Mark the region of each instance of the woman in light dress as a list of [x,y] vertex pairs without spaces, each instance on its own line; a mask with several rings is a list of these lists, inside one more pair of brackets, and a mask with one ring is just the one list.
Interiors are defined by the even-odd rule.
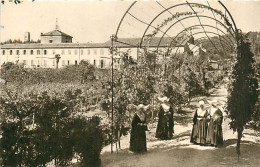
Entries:
[[195,112],[193,119],[193,127],[190,142],[191,142],[195,144],[206,145],[207,130],[208,126],[207,122],[208,112],[205,108],[205,104],[204,101],[200,101],[199,103],[199,107]]

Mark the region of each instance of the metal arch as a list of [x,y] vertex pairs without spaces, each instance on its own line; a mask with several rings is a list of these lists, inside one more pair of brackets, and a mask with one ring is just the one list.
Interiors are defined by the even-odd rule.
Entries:
[[[178,51],[180,47],[177,47],[179,48],[175,51],[174,56],[177,55],[177,51]],[[208,47],[214,47],[212,45]],[[201,37],[204,38],[208,38],[206,37]],[[190,45],[189,43],[188,47]],[[198,50],[197,48],[196,52]],[[226,44],[225,46],[227,47]],[[194,48],[194,47],[193,46],[193,48]],[[229,49],[230,49],[230,48],[229,47]]]
[[[232,22],[235,28],[236,39],[237,38],[238,38],[238,30],[234,20],[231,14],[224,4],[219,0],[218,0],[219,4],[225,9],[225,12],[226,10],[228,14],[231,19]],[[235,40],[239,41],[238,40],[238,39]],[[226,18],[225,16],[224,18]]]
[[[201,44],[205,46],[206,44],[209,48],[210,47],[212,46],[208,45],[208,41],[201,41]],[[227,46],[225,42],[223,46],[223,48],[230,50],[231,51],[233,50],[228,46]],[[213,41],[218,45],[219,43],[219,45],[223,44],[223,43],[218,41]],[[204,38],[203,36],[201,39]],[[196,42],[198,42],[197,40]],[[221,45],[221,47],[222,47],[222,46]]]
[[[219,36],[217,33],[209,31],[205,31],[208,33],[213,34],[217,36]],[[204,33],[202,32],[197,32],[193,34],[193,36],[197,34]],[[179,36],[179,34],[180,34],[185,30],[181,31],[175,38],[178,36]],[[172,46],[172,43],[175,41],[171,41],[170,45],[168,46]],[[226,38],[222,37],[224,39],[225,39],[226,42],[228,42]],[[231,45],[230,45],[231,47],[233,46]],[[232,41],[232,43],[233,43],[233,42]]]
[[[196,27],[201,27],[201,25],[192,25],[194,26],[187,27],[185,30],[182,31],[178,34],[177,34],[173,40],[177,39],[175,38],[179,36],[179,34],[184,33],[182,32],[186,31],[186,29],[191,29],[189,28]],[[220,31],[224,34],[225,34],[223,31],[216,27],[210,25],[204,24],[202,25],[209,27],[214,28]],[[162,37],[161,37],[159,42],[157,46],[157,50],[158,50],[158,46],[159,47],[162,40],[164,36],[164,33]],[[233,42],[228,36],[227,38],[231,41],[229,42],[233,43]],[[170,26],[169,29],[166,30],[166,32],[171,28]],[[224,36],[223,38],[225,39]],[[219,34],[218,35],[219,37]]]
[[[168,8],[164,10],[155,17],[154,18],[150,23],[148,27],[146,29],[142,37],[140,45],[141,46],[143,39],[147,31],[152,23],[162,14],[170,9],[180,6],[184,5],[188,5],[187,3],[183,3],[181,4],[175,5]],[[209,8],[210,9],[216,13],[220,14],[224,19],[225,17],[227,21],[228,21],[226,17],[214,9],[206,5],[195,3],[190,3],[188,4],[194,5],[198,5]],[[234,33],[235,33],[235,32],[232,26],[231,27],[232,29]]]
[[[198,41],[202,39],[207,39],[207,37],[202,37],[198,38],[194,41],[197,42],[198,42],[200,45],[200,41],[199,43]],[[232,50],[228,47],[230,46],[224,45],[225,47],[226,48]],[[217,42],[223,44],[222,42],[216,41]],[[226,44],[225,42],[224,44]],[[202,43],[202,42],[201,41],[201,43]]]
[[[225,34],[223,31],[216,27],[210,25],[204,24],[203,25],[203,26],[208,27],[214,28],[214,29],[218,30],[224,34]],[[201,27],[201,25],[195,25],[188,27],[189,28],[197,27]],[[229,38],[228,39],[233,45],[233,41]],[[219,36],[220,36],[218,33],[216,34]],[[222,37],[222,38],[226,39],[227,38]]]
[[198,15],[194,9],[188,1],[186,0],[186,2],[195,14],[203,30],[205,34],[208,38],[209,40],[218,52],[219,52],[218,48],[216,47],[209,37],[205,30],[204,26],[202,24],[200,17],[198,17]]
[[[218,35],[218,34],[213,32],[207,31],[206,32],[206,33]],[[172,48],[171,46],[173,41],[172,41],[170,45],[167,50],[167,53],[169,53],[169,50],[170,46],[172,49],[173,45]],[[193,34],[194,36],[198,34],[205,33],[203,32],[198,32]],[[179,46],[175,53],[176,55],[176,53],[180,47]],[[227,40],[226,42],[228,43]],[[182,42],[184,42],[183,40]],[[224,39],[225,39],[225,38],[224,37]],[[231,47],[232,49],[232,46]]]
[[[124,14],[120,21],[118,26],[116,32],[115,36],[117,37],[118,32],[121,25],[126,15],[129,11],[135,4],[137,1],[134,1]],[[117,41],[116,39],[115,41]]]
[[[173,48],[172,43],[175,41],[173,40],[172,40],[167,50],[167,52],[169,52],[169,48],[172,46]],[[180,34],[184,32],[184,30],[183,30],[177,34],[177,37],[176,35],[174,39],[176,39],[176,36],[177,38]],[[218,34],[210,31],[205,31],[208,33],[214,34],[218,36]],[[196,32],[198,33],[194,33],[193,36],[197,34],[203,33],[205,32]],[[222,37],[222,38],[226,40],[226,39]],[[232,47],[232,46],[231,45],[231,47]]]
[[[208,16],[200,15],[199,16],[199,17],[203,17],[206,18],[211,19],[221,24],[222,27],[228,30],[229,30],[223,23],[219,21],[214,18]],[[170,27],[171,29],[172,27],[173,26],[179,22],[183,20],[196,17],[197,16],[190,16],[186,17],[182,19],[180,19],[180,20],[173,23],[165,32],[169,31]],[[160,40],[158,45],[160,45],[161,41],[165,34],[164,33]],[[234,38],[233,34],[230,33],[233,38],[235,39],[235,36]],[[232,41],[231,38],[230,40]]]
[[[225,54],[226,56],[226,53],[224,49],[224,45],[223,47],[222,41],[220,37],[220,34],[219,36],[219,40],[221,43],[220,43]],[[213,11],[212,14],[215,19],[216,19],[215,13]],[[208,6],[211,7],[209,2],[207,1]],[[218,27],[217,21],[216,23],[216,27]],[[219,33],[219,31],[217,30],[218,35]]]

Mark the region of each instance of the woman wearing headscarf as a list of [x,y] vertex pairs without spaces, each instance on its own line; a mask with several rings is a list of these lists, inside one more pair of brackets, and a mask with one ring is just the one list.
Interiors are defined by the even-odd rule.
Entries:
[[142,111],[142,107],[143,106],[139,105],[137,111],[134,116],[132,122],[132,126],[130,138],[130,151],[132,151],[136,153],[146,152],[147,150],[146,135],[145,131],[147,131],[147,127],[145,114]]
[[204,105],[204,101],[200,101],[199,104],[200,107],[196,110],[194,115],[193,122],[194,123],[193,126],[191,137],[190,143],[191,142],[195,144],[205,145],[206,143],[207,127],[208,129],[207,120],[208,112],[205,108]]
[[223,134],[222,130],[223,114],[221,110],[216,106],[217,104],[217,102],[214,102],[210,105],[212,105],[212,107],[210,111],[210,120],[207,133],[207,143],[212,146],[216,146],[215,147],[218,145],[223,144]]
[[161,103],[158,115],[158,122],[156,131],[156,135],[155,137],[160,139],[163,140],[171,139],[173,135],[174,131],[173,111],[172,105],[171,107],[168,103],[168,99],[169,100],[167,97],[159,98],[159,99],[161,102]]

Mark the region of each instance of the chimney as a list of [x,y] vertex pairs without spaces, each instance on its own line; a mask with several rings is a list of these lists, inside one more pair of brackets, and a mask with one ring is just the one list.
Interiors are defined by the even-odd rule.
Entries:
[[30,32],[25,32],[24,37],[24,42],[30,42]]

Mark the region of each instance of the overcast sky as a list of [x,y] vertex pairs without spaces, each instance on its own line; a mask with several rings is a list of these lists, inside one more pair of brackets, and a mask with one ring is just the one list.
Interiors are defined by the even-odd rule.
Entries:
[[[9,39],[24,39],[24,32],[31,32],[31,38],[35,40],[39,39],[41,32],[45,33],[55,29],[56,19],[57,17],[60,29],[60,30],[74,37],[73,42],[104,42],[108,40],[110,35],[115,33],[116,29],[121,18],[127,9],[132,3],[128,1],[101,1],[88,2],[86,1],[64,1],[60,0],[55,2],[51,1],[35,2],[24,1],[22,4],[16,5],[12,3],[7,3],[1,6],[1,25],[5,27],[1,31],[1,41],[5,41]],[[253,31],[260,31],[260,1],[253,1],[247,2],[241,1],[237,2],[231,1],[225,1],[224,3],[233,16],[238,28],[243,30],[244,32]],[[145,2],[148,4],[143,4],[143,7],[149,6],[149,2]]]

